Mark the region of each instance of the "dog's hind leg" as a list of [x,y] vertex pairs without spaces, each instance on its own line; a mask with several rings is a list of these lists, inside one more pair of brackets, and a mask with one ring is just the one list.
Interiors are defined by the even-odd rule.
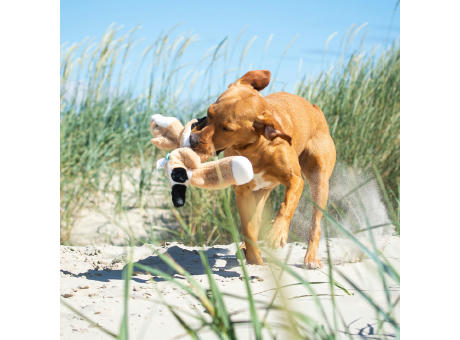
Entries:
[[239,212],[245,244],[245,253],[247,264],[254,264],[263,265],[263,262],[260,250],[257,245],[259,231],[261,226],[263,210],[267,199],[272,189],[259,190],[257,191],[251,191],[247,185],[243,185],[241,186],[234,186],[236,201]]
[[308,241],[308,247],[304,262],[309,269],[321,268],[321,262],[317,255],[321,232],[321,221],[323,214],[322,210],[326,208],[328,198],[329,184],[329,180],[335,164],[336,154],[334,143],[329,135],[322,135],[309,141],[307,148],[301,155],[299,159],[302,168],[302,172],[309,183],[311,197],[314,202],[312,217]]

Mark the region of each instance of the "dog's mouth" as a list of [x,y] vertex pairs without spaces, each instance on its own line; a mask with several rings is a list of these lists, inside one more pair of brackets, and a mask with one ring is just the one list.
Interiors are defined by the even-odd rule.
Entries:
[[197,122],[192,123],[191,128],[192,130],[195,129],[198,131],[201,131],[207,124],[207,116],[203,116],[205,117],[199,118],[198,117]]
[[221,149],[217,151],[216,150],[216,155],[218,155],[226,149]]

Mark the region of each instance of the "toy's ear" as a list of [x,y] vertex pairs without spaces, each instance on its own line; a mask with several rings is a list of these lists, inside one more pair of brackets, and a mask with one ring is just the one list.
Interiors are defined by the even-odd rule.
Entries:
[[235,85],[241,84],[244,85],[249,85],[253,87],[255,89],[259,91],[263,90],[269,84],[271,75],[270,71],[266,70],[253,70],[255,71],[250,71],[246,73],[243,77],[236,81]]
[[157,147],[162,150],[166,150],[167,151],[172,150],[178,147],[177,143],[173,141],[172,140],[162,136],[158,136],[151,139],[152,144],[153,144]]
[[[172,117],[164,116],[160,114],[156,114],[151,116],[151,118],[150,127],[153,131],[157,126],[161,128],[167,129],[168,128],[172,125],[174,124],[178,124],[182,125],[178,119],[174,117]],[[154,133],[152,130],[152,134],[155,134]]]
[[186,124],[185,125],[180,135],[179,139],[180,147],[190,147],[190,136],[193,125],[197,123],[197,119],[193,119]]
[[280,120],[280,118],[268,111],[264,111],[263,113],[257,116],[253,124],[254,129],[257,133],[262,134],[268,139],[272,140],[277,137],[279,137],[285,140],[290,144],[292,144],[292,125],[289,119]]

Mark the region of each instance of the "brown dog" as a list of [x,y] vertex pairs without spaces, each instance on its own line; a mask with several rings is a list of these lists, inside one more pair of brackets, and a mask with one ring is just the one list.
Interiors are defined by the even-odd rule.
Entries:
[[233,187],[240,216],[245,243],[247,262],[251,264],[264,264],[257,243],[264,205],[272,189],[280,184],[285,186],[285,196],[267,239],[270,246],[275,248],[286,245],[290,222],[302,193],[304,184],[302,174],[309,182],[312,199],[316,202],[313,212],[307,252],[304,261],[308,268],[318,268],[322,265],[317,257],[317,253],[321,232],[320,224],[323,213],[317,206],[324,210],[328,199],[329,180],[335,164],[336,156],[335,145],[330,135],[327,123],[323,113],[317,106],[311,104],[301,97],[283,92],[275,93],[263,97],[259,92],[269,84],[270,72],[265,70],[249,71],[232,85],[208,108],[206,121],[195,126],[190,137],[191,147],[205,159],[214,153],[224,151],[225,156],[241,155],[246,157],[251,161],[254,171],[254,179],[248,184]]

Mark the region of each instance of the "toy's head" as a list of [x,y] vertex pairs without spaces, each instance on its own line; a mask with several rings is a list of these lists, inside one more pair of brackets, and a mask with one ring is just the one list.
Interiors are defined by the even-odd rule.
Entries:
[[175,207],[180,207],[185,204],[186,190],[192,176],[192,171],[200,166],[200,160],[198,155],[189,148],[179,148],[169,153],[168,153],[166,157],[157,161],[157,168],[165,168],[166,172],[167,172],[169,181],[172,186],[172,202]]
[[172,200],[174,207],[182,207],[185,203],[186,191],[188,184],[189,180],[189,176],[186,169],[182,167],[171,168],[168,161],[169,153],[166,158],[160,159],[157,163],[157,168],[165,168],[168,174],[169,181],[172,186]]

